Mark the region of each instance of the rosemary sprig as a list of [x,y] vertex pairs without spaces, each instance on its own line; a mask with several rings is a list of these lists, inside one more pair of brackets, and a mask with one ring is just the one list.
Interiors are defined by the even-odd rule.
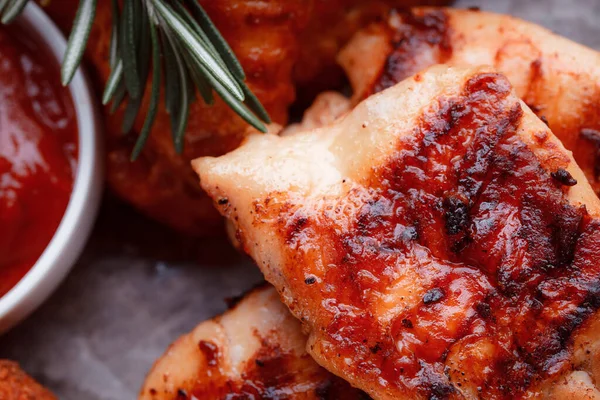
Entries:
[[[166,109],[170,115],[174,147],[179,152],[183,152],[184,136],[190,113],[190,106],[195,100],[197,90],[206,104],[212,105],[214,101],[213,90],[243,119],[260,131],[267,132],[264,123],[271,122],[267,112],[244,82],[245,74],[233,52],[197,0],[111,0],[113,22],[110,49],[110,60],[111,72],[102,97],[102,104],[111,104],[111,113],[126,102],[122,128],[125,134],[131,130],[140,111],[147,81],[150,76],[150,100],[142,129],[132,152],[131,159],[136,160],[142,150],[150,134],[157,112],[160,99],[161,78],[164,72]],[[97,0],[80,0],[61,70],[62,83],[66,85],[71,81],[81,61],[89,36],[95,15]],[[23,9],[29,0],[0,0],[0,22],[9,24]]]

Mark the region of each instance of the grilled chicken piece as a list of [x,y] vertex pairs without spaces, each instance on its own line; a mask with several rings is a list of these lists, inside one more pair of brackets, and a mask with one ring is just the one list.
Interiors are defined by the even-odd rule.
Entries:
[[355,100],[359,101],[370,94],[389,87],[431,65],[441,63],[463,66],[491,65],[508,77],[517,93],[535,113],[546,121],[554,133],[574,155],[596,192],[600,195],[600,53],[552,33],[548,30],[534,24],[509,16],[470,10],[435,8],[422,8],[404,12],[394,12],[388,19],[370,26],[356,34],[337,59],[345,69],[355,90]]
[[53,394],[30,377],[23,371],[19,367],[17,363],[7,360],[0,360],[0,399],[5,400],[57,400]]
[[[424,4],[423,0],[384,0],[376,8],[370,0],[270,0],[199,0],[239,59],[246,73],[248,85],[265,106],[273,120],[280,124],[286,123],[290,104],[294,101],[297,85],[314,87],[313,81],[325,70],[336,66],[335,55],[355,31],[376,19],[384,16],[390,5],[401,6]],[[217,97],[215,106],[209,107],[198,101],[193,103],[182,156],[176,153],[172,143],[170,119],[163,103],[159,108],[155,125],[146,147],[137,161],[132,163],[130,157],[134,143],[143,125],[143,112],[131,134],[123,136],[121,129],[124,107],[112,115],[105,106],[104,118],[107,143],[107,176],[110,187],[121,197],[134,205],[145,214],[178,230],[192,235],[213,235],[221,230],[222,220],[212,205],[212,201],[199,188],[189,162],[196,157],[223,154],[236,148],[245,136],[248,125]],[[99,1],[86,57],[99,92],[109,76],[109,45],[111,34],[111,1]],[[79,0],[56,0],[50,2],[42,1],[48,14],[66,31],[70,30]],[[319,87],[329,88],[337,84],[342,73],[337,67]],[[428,4],[449,3],[445,0],[429,0]],[[147,91],[143,109],[147,108],[150,89]]]
[[329,126],[287,136],[252,135],[240,149],[219,158],[203,158],[193,162],[204,189],[212,196],[222,213],[236,225],[238,238],[309,334],[308,351],[321,365],[377,399],[552,397],[568,384],[581,397],[598,393],[592,382],[600,382],[599,308],[600,304],[600,202],[571,156],[549,130],[513,92],[507,78],[487,68],[461,69],[437,66],[363,101],[349,114]]
[[199,325],[190,333],[178,339],[156,363],[144,383],[139,400],[174,400],[195,399],[212,400],[241,398],[246,399],[280,398],[291,399],[330,399],[367,400],[366,395],[323,369],[305,351],[306,337],[302,334],[299,322],[291,316],[287,309],[280,301],[276,291],[270,286],[263,286],[246,295],[238,304],[222,315]]
[[312,6],[314,18],[311,18],[299,38],[300,43],[297,63],[294,67],[293,78],[297,88],[300,102],[311,101],[315,95],[323,91],[337,88],[344,83],[344,73],[336,61],[338,53],[357,31],[371,23],[385,18],[393,7],[408,7],[422,5],[440,6],[452,4],[452,0],[330,0],[324,1],[312,1]]

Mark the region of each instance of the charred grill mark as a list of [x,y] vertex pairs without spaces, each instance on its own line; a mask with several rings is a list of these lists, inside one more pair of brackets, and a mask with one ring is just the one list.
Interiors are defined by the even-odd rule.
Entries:
[[[254,329],[252,334],[260,341],[260,346],[254,355],[246,360],[240,377],[235,379],[223,372],[228,369],[219,367],[219,361],[221,354],[219,347],[211,341],[201,340],[197,343],[199,350],[204,356],[207,368],[202,368],[199,376],[193,389],[189,391],[180,388],[177,395],[177,399],[219,399],[223,400],[244,399],[282,399],[301,397],[311,399],[313,394],[318,398],[328,399],[369,400],[364,393],[352,387],[345,381],[337,377],[315,364],[313,360],[306,354],[297,354],[295,350],[286,350],[280,347],[280,339],[269,334],[265,337],[258,330]],[[326,397],[318,397],[318,393],[312,393],[312,387],[327,387]],[[245,294],[264,289],[266,284],[261,282]]]
[[563,207],[561,215],[557,218],[555,223],[551,225],[553,242],[557,255],[557,264],[562,267],[572,264],[577,244],[580,238],[581,229],[581,225],[586,213],[584,207],[577,208],[569,207]]
[[[600,267],[600,223],[589,216],[585,208],[574,207],[567,201],[562,184],[572,183],[566,173],[547,171],[518,135],[523,111],[506,78],[496,74],[481,72],[467,81],[460,96],[440,99],[421,115],[413,135],[403,140],[385,165],[374,167],[368,187],[350,192],[343,200],[356,207],[349,227],[338,223],[347,220],[327,213],[311,218],[310,231],[317,239],[316,248],[326,242],[330,251],[288,249],[295,266],[313,263],[317,252],[318,262],[327,267],[320,278],[327,285],[309,288],[328,309],[322,311],[329,323],[319,329],[332,345],[330,358],[354,360],[359,370],[374,380],[382,379],[411,393],[431,398],[446,398],[456,392],[444,363],[452,363],[465,373],[460,381],[475,384],[482,398],[513,398],[536,382],[555,375],[567,366],[573,332],[599,307]],[[384,327],[372,305],[393,292],[402,273],[409,276],[404,283],[412,289],[395,299],[402,308]],[[468,346],[479,346],[488,351],[483,360],[476,360],[479,369],[471,365]],[[283,219],[315,212],[296,204]],[[302,283],[309,271],[299,269]],[[299,293],[307,293],[305,284],[298,286]]]
[[374,346],[370,347],[370,349],[371,353],[376,354],[380,351],[382,350],[381,344],[380,343],[376,343]]
[[600,131],[595,129],[587,128],[583,128],[580,132],[580,136],[584,139],[588,141],[594,146],[596,150],[594,168],[594,175],[596,179],[600,179]]
[[254,357],[255,362],[248,365],[247,370],[242,374],[244,381],[241,392],[252,394],[258,398],[272,398],[285,397],[286,392],[285,388],[293,385],[297,377],[298,371],[293,371],[294,355],[283,351],[278,345],[270,344],[264,341],[262,346]]
[[[323,399],[336,399],[343,398],[351,400],[367,399],[362,392],[351,387],[348,383],[319,367],[306,355],[297,355],[293,351],[287,352],[280,347],[277,341],[269,338],[261,338],[261,345],[257,352],[247,361],[239,379],[233,380],[222,373],[220,369],[214,369],[206,380],[199,379],[196,387],[189,393],[180,388],[177,399],[195,399],[282,399],[293,398],[297,395],[303,398],[303,394],[310,398],[311,387],[317,387],[314,398]],[[200,342],[201,348],[208,349],[214,354],[213,344],[209,342]]]
[[381,226],[386,216],[389,216],[392,211],[391,209],[392,203],[387,199],[378,199],[376,200],[369,200],[361,212],[358,218],[357,225],[360,230],[367,232],[380,226]]
[[378,79],[374,82],[372,90],[366,94],[376,93],[387,88],[416,73],[428,65],[419,62],[419,55],[425,52],[429,52],[433,49],[439,51],[438,63],[442,63],[451,57],[452,50],[449,35],[448,17],[444,11],[440,10],[427,11],[421,15],[411,10],[404,12],[400,12],[403,24],[396,30],[390,27],[390,40],[394,50],[389,54]]
[[481,302],[476,305],[476,309],[478,313],[483,319],[487,319],[491,317],[492,316],[492,312],[490,304],[485,302]]

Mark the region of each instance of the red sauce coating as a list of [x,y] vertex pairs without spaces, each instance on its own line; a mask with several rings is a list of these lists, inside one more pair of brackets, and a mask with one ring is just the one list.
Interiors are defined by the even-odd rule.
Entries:
[[436,63],[444,63],[453,54],[448,29],[448,17],[443,10],[434,10],[426,12],[421,15],[408,10],[400,13],[402,24],[396,28],[387,27],[390,43],[393,50],[388,56],[378,78],[373,84],[370,94],[379,92],[394,85],[400,81],[419,72],[426,67]]
[[222,374],[218,366],[219,348],[211,342],[200,341],[200,349],[207,359],[208,370],[203,366],[201,373],[206,374],[209,378],[199,380],[195,388],[190,392],[179,390],[177,398],[182,400],[201,399],[243,400],[250,399],[272,399],[283,400],[296,398],[322,400],[346,399],[351,400],[369,400],[368,396],[358,390],[353,388],[345,381],[329,373],[315,364],[308,354],[298,355],[284,351],[275,343],[271,343],[268,338],[262,338],[262,347],[246,363],[239,380],[233,380]]
[[[213,340],[203,332],[198,342],[197,350],[200,354],[192,354],[193,348],[188,348],[187,353],[192,360],[199,356],[196,371],[187,371],[171,359],[163,366],[164,359],[158,362],[146,380],[159,386],[143,388],[142,397],[160,400],[204,400],[260,400],[369,400],[368,396],[361,391],[352,387],[344,380],[330,373],[315,362],[304,349],[306,339],[300,332],[300,327],[292,316],[287,314],[283,304],[271,303],[277,299],[271,297],[265,302],[265,298],[258,304],[255,297],[272,290],[269,286],[261,284],[239,298],[238,305],[234,305],[223,315],[213,319],[212,323],[221,325],[226,330],[230,320],[240,313],[252,313],[252,307],[266,307],[279,316],[258,330],[251,321],[249,326],[236,327],[243,330],[235,334],[244,333],[256,340],[259,345],[252,354],[247,354],[240,361],[239,345],[255,347],[251,342],[237,343],[231,336],[227,341]],[[177,343],[166,353],[174,352],[178,354]],[[250,308],[243,304],[248,302],[254,303]],[[258,324],[266,321],[257,319]]]
[[[460,64],[469,63],[469,54],[474,54],[478,64],[495,66],[500,72],[507,74],[520,83],[517,93],[540,119],[546,123],[569,150],[573,151],[575,159],[586,175],[596,193],[600,196],[600,87],[592,83],[598,79],[589,68],[575,61],[558,47],[554,49],[546,45],[554,42],[551,36],[541,39],[548,34],[533,27],[527,34],[511,22],[506,26],[498,26],[494,43],[476,40],[478,33],[464,31],[460,26],[464,13],[434,8],[422,9],[394,10],[388,19],[379,25],[389,44],[385,62],[381,64],[379,73],[372,82],[364,81],[365,88],[357,88],[365,97],[389,87],[435,64]],[[514,62],[528,60],[530,65],[516,69]],[[559,81],[563,89],[560,96],[553,95],[553,88],[558,87]],[[577,54],[592,54],[592,50],[578,49]],[[482,17],[491,21],[496,18],[490,15]]]
[[[322,204],[287,203],[276,211],[286,241],[288,262],[283,268],[292,293],[301,303],[310,301],[307,320],[315,323],[323,344],[320,349],[326,359],[349,374],[361,376],[365,381],[421,398],[441,399],[456,396],[460,387],[471,386],[485,399],[515,398],[538,383],[571,367],[569,361],[571,335],[600,305],[600,221],[593,219],[584,208],[572,207],[564,197],[569,186],[554,178],[541,164],[516,133],[523,110],[510,92],[510,83],[500,74],[479,74],[470,79],[460,97],[441,99],[424,114],[410,139],[403,140],[389,162],[374,169],[369,181],[352,189],[340,203],[322,210]],[[320,277],[316,284],[306,285],[305,277],[313,274]],[[346,223],[347,211],[359,209]]]
[[71,194],[76,167],[77,148],[77,131],[74,107],[68,89],[61,87],[58,67],[51,54],[36,41],[29,38],[26,32],[16,27],[1,27],[0,32],[0,296],[10,290],[27,272],[34,264],[50,241],[62,218]]

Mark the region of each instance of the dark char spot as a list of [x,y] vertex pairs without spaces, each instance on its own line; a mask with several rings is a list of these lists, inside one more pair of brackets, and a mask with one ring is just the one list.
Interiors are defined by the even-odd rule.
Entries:
[[315,284],[317,280],[316,277],[312,276],[305,278],[305,284],[310,285]]
[[444,296],[444,292],[439,288],[433,288],[426,292],[423,298],[423,301],[426,305],[435,303],[441,300]]
[[401,320],[401,322],[402,326],[406,328],[411,329],[413,328],[413,324],[411,320],[405,318]]
[[375,354],[379,352],[381,350],[381,346],[380,343],[376,343],[374,346],[370,347],[370,349],[371,353]]
[[552,177],[563,185],[568,186],[573,186],[577,184],[577,182],[568,171],[562,168],[559,168],[556,172],[552,172],[551,175]]
[[469,222],[468,205],[461,199],[454,196],[450,196],[444,200],[444,207],[446,210],[445,216],[446,220],[446,230],[448,234],[455,235],[464,230],[467,226]]
[[476,305],[476,310],[481,317],[485,319],[489,319],[492,314],[490,305],[487,303],[481,302]]

